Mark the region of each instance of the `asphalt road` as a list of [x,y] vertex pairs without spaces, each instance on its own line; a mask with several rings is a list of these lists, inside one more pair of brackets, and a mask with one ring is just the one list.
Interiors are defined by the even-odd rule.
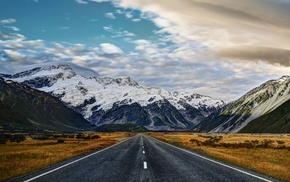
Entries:
[[220,181],[224,182],[257,181],[277,181],[277,180],[233,166],[210,159],[184,149],[178,148],[142,134],[138,134],[115,145],[88,155],[69,160],[30,174],[13,179],[10,181],[33,181],[40,182],[44,181],[51,182],[56,182],[77,181],[84,182],[88,181],[93,182],[139,182],[144,181],[189,182],[209,182]]

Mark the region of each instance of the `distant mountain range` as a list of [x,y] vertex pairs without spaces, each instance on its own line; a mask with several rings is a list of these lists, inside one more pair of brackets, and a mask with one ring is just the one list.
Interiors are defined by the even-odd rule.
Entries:
[[194,128],[198,124],[206,117],[225,105],[224,101],[213,99],[210,97],[197,94],[188,93],[170,92],[160,88],[145,87],[140,85],[130,77],[124,78],[115,78],[86,77],[76,74],[70,66],[66,65],[55,65],[53,66],[47,66],[39,67],[12,75],[2,74],[1,76],[7,80],[11,80],[38,90],[46,92],[59,99],[69,107],[81,114],[89,122],[98,126],[105,124],[120,124],[131,123],[146,127],[151,130],[186,130]]
[[[85,128],[91,124],[101,127],[105,130],[109,130],[118,128],[116,124],[127,124],[121,129],[132,128],[130,124],[142,126],[150,130],[192,130],[206,132],[281,132],[289,132],[289,122],[290,76],[284,76],[277,80],[271,80],[252,90],[236,101],[228,104],[220,100],[212,99],[211,97],[198,94],[190,93],[170,92],[161,88],[147,87],[140,85],[130,77],[123,78],[97,77],[87,77],[76,74],[70,66],[61,64],[61,65],[40,66],[35,68],[12,75],[6,74],[0,74],[6,81],[2,80],[6,84],[17,84],[20,87],[32,90],[36,89],[44,94],[44,92],[58,99],[69,108],[83,116],[80,123],[84,123],[84,119],[87,120],[81,129]],[[11,107],[8,103],[2,106],[0,102],[0,108]],[[28,121],[21,119],[22,114],[18,120]],[[21,109],[25,105],[19,105]],[[55,106],[49,108],[53,110]]]

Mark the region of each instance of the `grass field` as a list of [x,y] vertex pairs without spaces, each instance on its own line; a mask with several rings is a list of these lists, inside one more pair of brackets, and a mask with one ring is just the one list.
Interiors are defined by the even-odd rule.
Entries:
[[70,158],[97,150],[117,143],[120,139],[134,135],[134,133],[89,133],[80,135],[72,134],[66,135],[62,134],[44,135],[43,134],[31,135],[26,134],[26,140],[19,143],[9,141],[5,144],[0,144],[0,181],[2,181],[24,174],[31,172],[36,170],[53,164]]
[[239,166],[285,181],[290,181],[290,135],[282,134],[273,135],[261,134],[206,134],[174,132],[170,132],[166,133],[149,133],[149,135],[177,146],[185,148],[217,159],[223,161]]

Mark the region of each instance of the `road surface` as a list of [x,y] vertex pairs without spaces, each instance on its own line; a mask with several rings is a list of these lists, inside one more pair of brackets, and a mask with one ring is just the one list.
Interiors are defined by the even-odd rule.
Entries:
[[30,174],[10,180],[14,182],[20,181],[51,182],[70,182],[74,181],[87,182],[146,182],[149,181],[164,182],[212,182],[217,181],[228,182],[239,182],[246,181],[250,182],[257,181],[277,181],[277,180],[230,165],[216,161],[189,151],[170,145],[143,134],[139,134],[107,148],[88,155],[69,160]]

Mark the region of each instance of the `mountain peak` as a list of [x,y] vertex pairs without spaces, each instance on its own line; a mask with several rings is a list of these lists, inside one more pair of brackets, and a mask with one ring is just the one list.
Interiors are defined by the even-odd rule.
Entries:
[[116,81],[119,85],[123,86],[124,85],[135,86],[139,86],[139,85],[135,80],[130,77],[125,77],[123,78],[117,78]]
[[283,75],[282,77],[276,80],[276,82],[282,83],[287,80],[290,80],[290,76],[288,75]]

